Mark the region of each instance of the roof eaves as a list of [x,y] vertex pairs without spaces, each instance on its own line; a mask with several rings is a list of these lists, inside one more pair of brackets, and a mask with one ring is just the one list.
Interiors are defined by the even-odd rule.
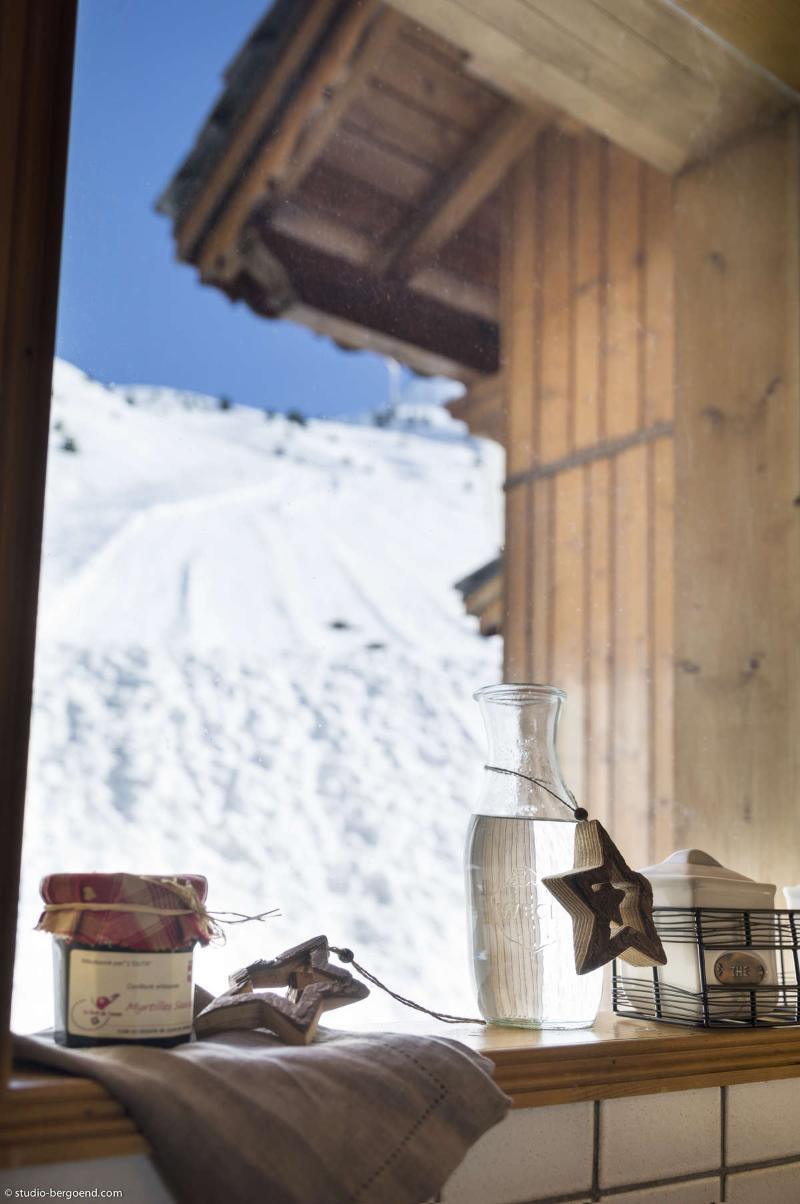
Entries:
[[224,72],[225,85],[201,129],[190,152],[156,202],[156,210],[175,221],[191,206],[201,187],[223,153],[233,131],[248,111],[256,95],[268,78],[313,0],[275,0]]
[[493,559],[458,581],[454,583],[454,587],[464,599],[499,575],[502,571],[503,559],[502,555]]

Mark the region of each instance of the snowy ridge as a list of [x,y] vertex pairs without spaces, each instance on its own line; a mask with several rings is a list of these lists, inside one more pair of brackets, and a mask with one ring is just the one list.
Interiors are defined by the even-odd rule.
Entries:
[[[197,961],[200,981],[220,989],[230,969],[324,930],[335,943],[351,944],[365,965],[442,1009],[473,1008],[466,964],[461,852],[483,748],[471,691],[500,675],[500,642],[481,640],[452,583],[497,553],[502,459],[496,446],[473,439],[440,408],[416,397],[398,405],[387,426],[313,420],[301,423],[173,390],[100,385],[69,364],[56,365],[21,912],[16,1024],[27,1029],[50,1023],[50,999],[37,988],[50,956],[47,937],[30,932],[38,910],[38,878],[47,871],[81,869],[204,873],[209,877],[211,908],[259,911],[278,905],[281,919],[231,929],[226,948],[204,951]],[[399,1014],[390,1000],[374,996],[341,1023]]]

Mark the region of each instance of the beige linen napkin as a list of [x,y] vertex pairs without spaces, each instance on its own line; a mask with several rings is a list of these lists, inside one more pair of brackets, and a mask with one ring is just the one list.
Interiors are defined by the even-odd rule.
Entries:
[[89,1049],[66,1049],[46,1035],[14,1038],[16,1058],[96,1079],[123,1103],[152,1147],[159,1170],[179,1201],[204,1204],[418,1204],[435,1196],[473,1142],[505,1115],[511,1102],[491,1081],[491,1062],[449,1038],[391,1034],[336,1033],[327,1029],[308,1047],[286,1047],[264,1031],[229,1032],[171,1049],[121,1045]]

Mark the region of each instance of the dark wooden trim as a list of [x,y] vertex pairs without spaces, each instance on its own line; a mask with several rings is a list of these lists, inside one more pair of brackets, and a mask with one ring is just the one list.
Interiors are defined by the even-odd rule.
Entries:
[[31,702],[44,492],[76,13],[76,0],[13,0],[0,6],[0,273],[0,832],[0,1083],[5,1083],[10,1065],[9,1020]]
[[[259,234],[267,250],[286,272],[298,302],[336,320],[341,319],[363,330],[361,345],[370,345],[369,332],[403,342],[461,367],[457,375],[495,372],[498,368],[498,329],[496,324],[458,310],[421,294],[399,280],[383,281],[367,273],[364,269],[283,235],[263,223],[258,226]],[[234,298],[246,300],[255,311],[272,316],[291,316],[283,310],[277,312],[262,303],[257,282],[251,282],[244,275],[233,281],[211,280]]]
[[634,446],[651,443],[658,439],[672,436],[674,427],[672,421],[663,421],[616,439],[608,440],[576,451],[558,459],[514,474],[505,481],[504,489],[508,491],[521,484],[551,478],[563,472],[598,460],[612,458]]

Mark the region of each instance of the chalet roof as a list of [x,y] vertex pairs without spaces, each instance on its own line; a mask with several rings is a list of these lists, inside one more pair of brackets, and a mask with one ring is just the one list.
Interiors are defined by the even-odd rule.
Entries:
[[532,144],[551,111],[522,107],[464,71],[466,55],[414,21],[373,0],[278,0],[253,31],[225,75],[225,87],[186,158],[156,205],[173,222],[178,258],[199,268],[201,278],[266,317],[288,317],[329,335],[343,345],[381,350],[422,371],[444,373],[467,381],[498,369],[499,186],[511,164]]
[[454,588],[461,594],[462,598],[466,598],[494,579],[501,573],[503,561],[502,556],[498,556],[475,570],[460,580],[454,583]]
[[[157,207],[172,221],[178,258],[196,267],[201,278],[266,318],[285,317],[327,334],[345,347],[373,347],[421,371],[446,373],[474,385],[499,378],[498,314],[502,181],[548,127],[548,137],[606,136],[662,171],[676,172],[752,126],[771,122],[797,100],[791,57],[779,48],[800,38],[783,8],[759,3],[771,37],[756,35],[728,7],[687,0],[641,0],[621,7],[612,0],[525,0],[391,0],[275,0],[225,73],[223,92]],[[461,402],[460,415],[502,436],[503,418],[495,386]]]
[[454,587],[461,594],[466,612],[478,618],[480,633],[484,636],[501,634],[503,629],[504,587],[503,556],[500,555],[454,584]]
[[237,127],[293,36],[313,0],[277,0],[257,24],[224,73],[224,90],[203,124],[192,148],[177,172],[159,198],[156,205],[157,211],[176,221],[189,209],[201,188],[220,160],[232,131]]

